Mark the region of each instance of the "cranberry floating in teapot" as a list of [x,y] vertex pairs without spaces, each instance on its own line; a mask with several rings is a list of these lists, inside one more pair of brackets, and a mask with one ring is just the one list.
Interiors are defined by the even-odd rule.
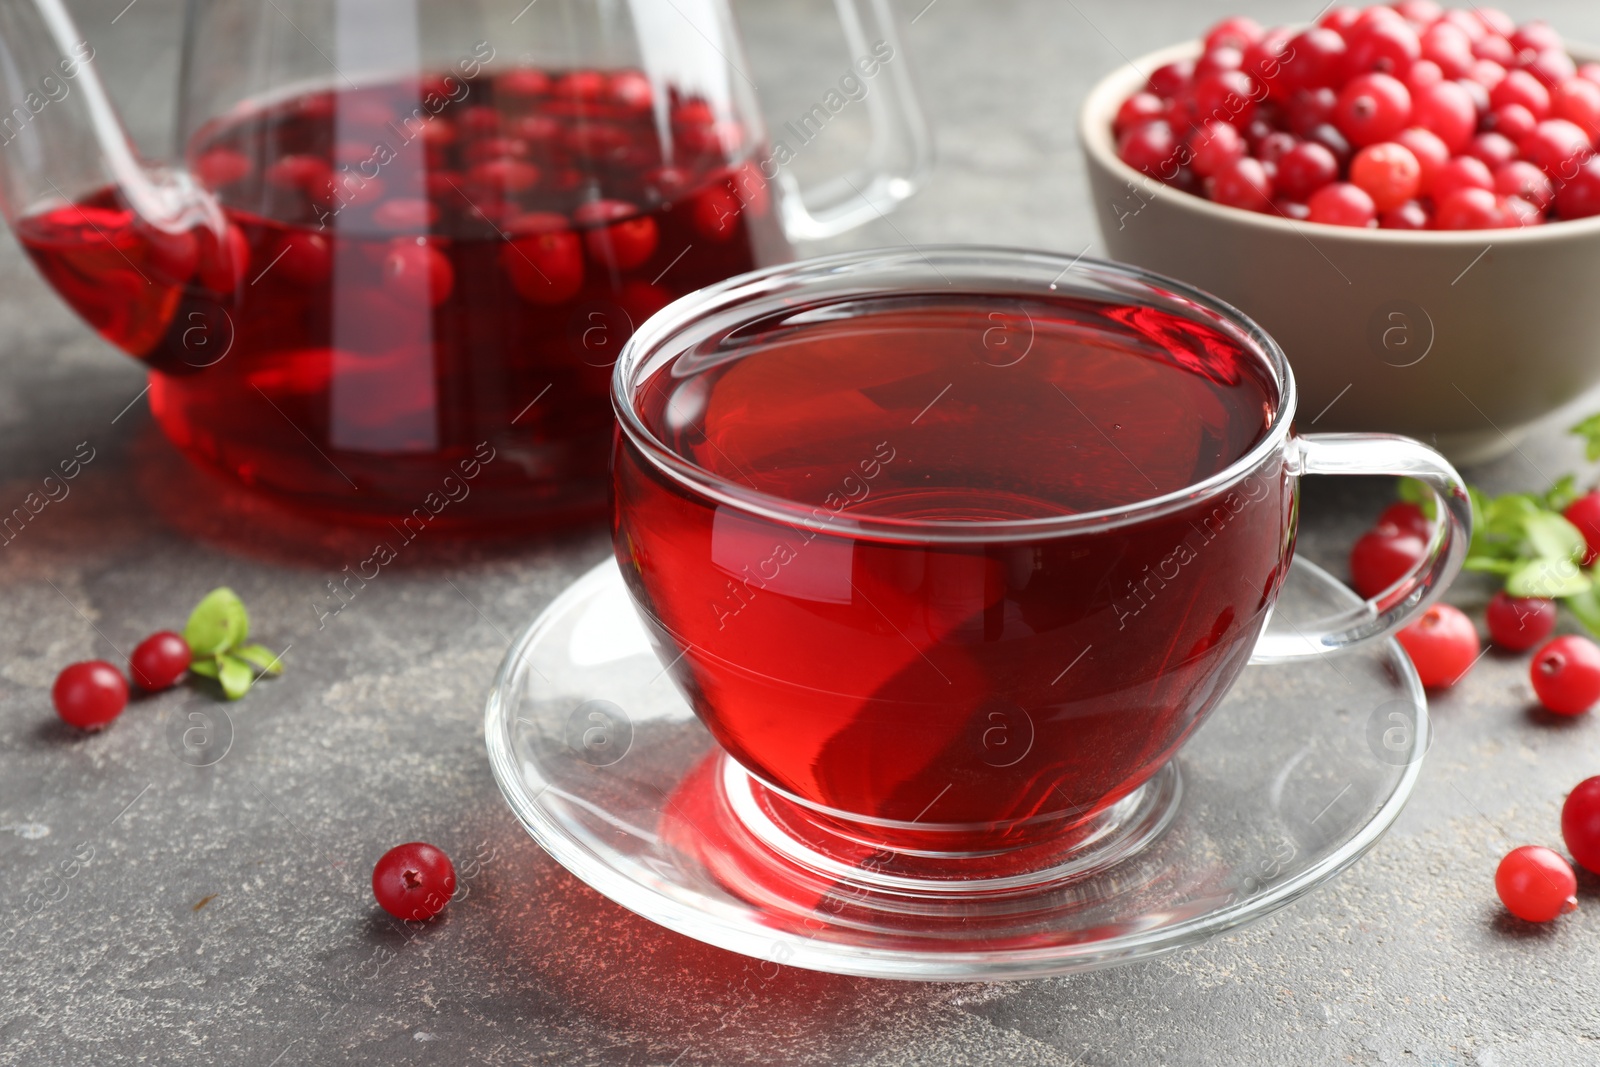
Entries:
[[[41,273],[92,327],[150,368],[149,404],[165,435],[190,458],[297,506],[333,517],[489,529],[545,525],[596,514],[605,508],[611,366],[632,330],[679,295],[732,275],[792,258],[791,240],[829,236],[875,217],[911,194],[929,163],[929,141],[885,1],[840,0],[850,60],[809,111],[766,133],[727,0],[436,2],[432,0],[224,0],[188,6],[177,122],[180,158],[164,165],[139,159],[94,68],[93,53],[58,0],[36,0],[0,8],[0,66],[10,98],[0,121],[0,188],[7,220]],[[874,136],[863,166],[802,195],[786,164],[848,107],[870,117]]]

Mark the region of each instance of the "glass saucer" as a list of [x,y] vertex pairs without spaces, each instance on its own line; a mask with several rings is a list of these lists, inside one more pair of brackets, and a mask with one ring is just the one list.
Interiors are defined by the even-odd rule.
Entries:
[[[513,810],[535,840],[580,879],[624,907],[679,933],[763,960],[841,974],[920,980],[984,980],[1061,974],[1149,957],[1199,941],[1281,907],[1346,868],[1369,849],[1395,819],[1414,785],[1429,738],[1424,694],[1408,659],[1392,640],[1307,664],[1251,665],[1170,766],[1127,801],[1149,815],[1125,821],[1098,863],[1063,867],[1061,877],[978,893],[917,893],[867,859],[855,868],[798,860],[760,804],[761,788],[717,749],[654,654],[613,562],[607,560],[567,589],[519,637],[502,665],[486,711],[486,738],[493,772]],[[1270,627],[1289,632],[1359,603],[1353,594],[1316,565],[1294,562]]]

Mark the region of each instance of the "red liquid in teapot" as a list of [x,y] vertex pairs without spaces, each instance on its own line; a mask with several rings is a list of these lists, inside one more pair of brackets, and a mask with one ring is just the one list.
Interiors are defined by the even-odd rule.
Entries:
[[104,336],[152,366],[151,407],[167,435],[189,455],[294,502],[346,517],[400,518],[449,497],[441,519],[486,529],[597,513],[604,508],[612,420],[608,396],[611,365],[632,330],[672,299],[714,281],[790,257],[770,192],[735,125],[716,120],[706,101],[672,95],[659,128],[648,81],[634,71],[546,73],[526,68],[470,80],[422,79],[242,106],[196,134],[189,153],[190,168],[218,197],[231,228],[223,243],[204,231],[163,235],[140,223],[113,189],[19,218],[17,236],[51,284]]
[[1293,481],[1270,462],[1231,489],[1152,518],[1064,535],[932,540],[914,529],[855,534],[844,528],[852,516],[955,523],[1039,519],[1117,509],[1192,486],[1230,467],[1265,436],[1278,400],[1262,361],[1210,327],[1154,309],[1046,299],[1006,300],[957,294],[916,294],[785,311],[679,356],[636,387],[635,410],[666,449],[734,485],[800,504],[812,519],[782,523],[701,496],[653,468],[624,434],[616,457],[616,552],[630,589],[697,713],[731,754],[766,781],[814,803],[875,819],[974,826],[974,843],[990,828],[1040,816],[1075,818],[1103,808],[1149,778],[1218,699],[1249,655],[1286,567],[1292,535]]

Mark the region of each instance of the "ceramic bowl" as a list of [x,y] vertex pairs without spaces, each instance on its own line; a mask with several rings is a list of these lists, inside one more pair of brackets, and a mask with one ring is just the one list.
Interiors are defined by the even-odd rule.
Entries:
[[[1301,430],[1394,431],[1430,441],[1458,463],[1478,462],[1509,452],[1532,425],[1600,381],[1600,216],[1508,231],[1408,232],[1328,226],[1230,208],[1161,184],[1118,160],[1111,125],[1119,105],[1143,85],[1147,73],[1171,61],[1200,55],[1197,40],[1150,53],[1098,82],[1081,108],[1079,127],[1098,222],[1109,257],[1189,282],[1233,304],[1264,327],[1286,350],[1301,390]],[[1596,58],[1599,49],[1571,49],[1579,61]]]

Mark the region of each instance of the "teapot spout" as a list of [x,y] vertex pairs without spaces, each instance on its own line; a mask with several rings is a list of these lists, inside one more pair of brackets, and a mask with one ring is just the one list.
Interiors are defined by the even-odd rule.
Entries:
[[149,354],[170,326],[185,292],[210,260],[232,259],[228,224],[215,200],[184,171],[141,161],[93,65],[94,49],[78,31],[61,0],[0,4],[0,83],[10,88],[11,98],[0,105],[0,209],[43,276],[77,312],[109,340],[138,357]]

